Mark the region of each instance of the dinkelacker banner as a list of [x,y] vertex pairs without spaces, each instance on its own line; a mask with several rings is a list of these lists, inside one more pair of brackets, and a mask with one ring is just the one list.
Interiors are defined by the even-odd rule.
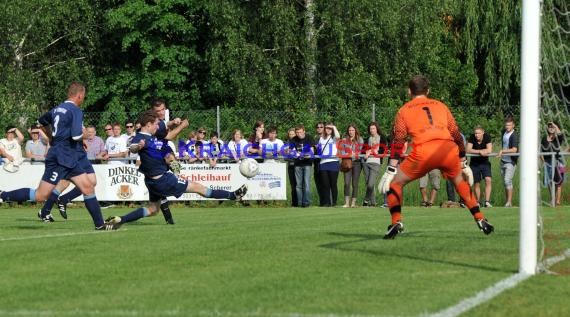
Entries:
[[[218,164],[214,167],[204,164],[182,164],[181,174],[188,175],[188,180],[198,182],[212,189],[221,189],[232,191],[238,188],[244,183],[248,185],[248,192],[244,200],[286,200],[286,163],[260,163],[260,174],[249,180],[240,174],[238,164]],[[144,181],[144,177],[133,164],[112,165],[108,164],[93,164],[97,179],[96,194],[99,201],[147,201],[149,196]],[[18,172],[12,174],[0,168],[0,181],[2,190],[12,190],[24,187],[37,188],[44,170],[44,165],[29,165],[23,164]],[[169,200],[210,200],[197,194],[185,193],[178,199],[169,196]],[[83,200],[81,196],[76,200]]]

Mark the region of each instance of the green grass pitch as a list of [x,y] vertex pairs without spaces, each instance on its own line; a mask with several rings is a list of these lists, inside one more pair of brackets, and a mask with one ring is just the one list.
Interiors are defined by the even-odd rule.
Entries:
[[[87,212],[79,207],[69,209],[69,220],[65,221],[54,211],[55,223],[42,223],[36,217],[37,207],[0,208],[0,316],[319,316],[421,316],[444,310],[516,273],[518,269],[518,208],[493,208],[483,210],[497,231],[491,236],[482,235],[466,209],[405,208],[403,214],[406,231],[390,242],[381,239],[389,222],[388,209],[377,208],[283,208],[279,207],[225,208],[190,208],[179,205],[172,208],[177,225],[166,226],[161,215],[124,226],[116,232],[95,232]],[[463,315],[469,316],[561,316],[570,314],[568,303],[570,266],[567,259],[554,268],[562,275],[537,275]],[[560,209],[545,208],[541,210],[545,223],[548,253],[570,248],[570,208]],[[103,210],[105,216],[126,214],[129,208]]]

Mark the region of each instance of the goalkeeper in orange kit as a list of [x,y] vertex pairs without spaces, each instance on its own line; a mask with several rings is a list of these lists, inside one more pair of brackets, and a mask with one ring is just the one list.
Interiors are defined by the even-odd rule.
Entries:
[[[438,100],[428,98],[429,90],[429,84],[425,77],[418,75],[410,79],[408,92],[412,99],[402,106],[398,112],[392,130],[392,151],[387,169],[378,186],[380,191],[387,194],[387,200],[392,220],[383,239],[392,239],[405,228],[401,221],[402,195],[402,189],[409,182],[419,178],[434,169],[440,169],[445,178],[450,179],[454,184],[457,191],[473,216],[479,229],[486,234],[493,232],[494,228],[483,215],[476,200],[471,194],[470,186],[473,182],[473,175],[466,161],[464,143],[454,118],[447,106]],[[404,147],[408,137],[412,138],[412,150],[406,158],[400,163],[403,158]]]

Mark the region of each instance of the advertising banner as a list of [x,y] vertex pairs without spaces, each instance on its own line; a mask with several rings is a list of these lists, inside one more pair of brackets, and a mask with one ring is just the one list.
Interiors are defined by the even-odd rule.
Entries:
[[[234,191],[243,184],[248,184],[248,192],[243,200],[286,200],[286,163],[260,163],[260,174],[249,180],[240,174],[238,164],[233,164],[218,164],[214,167],[204,164],[182,164],[182,169],[180,174],[188,176],[189,181],[197,182],[211,189],[219,189]],[[97,179],[96,194],[99,201],[148,201],[148,191],[144,183],[144,177],[134,164],[93,164]],[[8,191],[24,187],[37,188],[44,170],[44,165],[27,165],[23,164],[17,173],[11,173],[0,168],[0,189]],[[169,200],[209,200],[197,194],[186,193],[179,198],[169,197]],[[65,192],[69,191],[73,185],[71,185]],[[81,196],[76,200],[83,200]]]

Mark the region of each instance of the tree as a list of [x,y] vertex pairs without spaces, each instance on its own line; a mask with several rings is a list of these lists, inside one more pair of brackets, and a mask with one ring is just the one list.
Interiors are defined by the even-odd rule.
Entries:
[[520,70],[521,20],[521,1],[498,1],[486,0],[478,1],[471,0],[462,2],[461,11],[456,18],[458,22],[457,27],[460,34],[458,44],[466,63],[474,69],[478,78],[478,83],[475,100],[475,104],[482,105],[506,106],[519,104]]
[[[1,61],[0,70],[0,93],[5,97],[0,101],[3,114],[16,112],[29,115],[31,117],[61,101],[65,96],[66,88],[70,81],[75,80],[86,82],[92,81],[92,73],[91,56],[98,44],[97,30],[95,12],[89,1],[81,0],[71,3],[64,1],[33,0],[23,2],[5,1],[0,4],[0,34],[3,47],[0,54]],[[27,118],[22,118],[20,124],[27,124]]]
[[173,110],[186,109],[190,106],[201,105],[201,93],[198,85],[202,70],[202,59],[197,46],[196,26],[201,18],[199,1],[167,0],[154,3],[138,0],[129,0],[119,4],[112,5],[105,11],[105,22],[108,29],[105,45],[109,48],[101,60],[102,67],[97,98],[104,105],[106,110],[115,113],[122,113],[126,108],[131,112],[136,112],[147,108],[151,100],[158,97],[166,99]]
[[210,32],[204,33],[205,55],[209,73],[207,78],[206,97],[211,104],[227,104],[233,106],[261,109],[306,109],[312,102],[310,95],[307,91],[304,55],[304,30],[302,26],[303,17],[300,13],[303,9],[302,5],[291,1],[253,2],[207,1],[205,12]]

